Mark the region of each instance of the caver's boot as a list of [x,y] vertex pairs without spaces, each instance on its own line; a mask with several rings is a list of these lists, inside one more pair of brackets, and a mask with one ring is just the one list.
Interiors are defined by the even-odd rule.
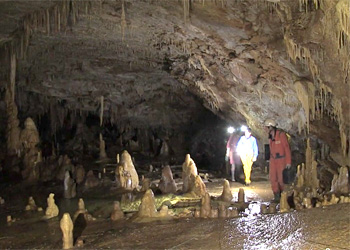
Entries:
[[274,199],[270,202],[279,203],[280,202],[281,194],[279,193],[274,193]]

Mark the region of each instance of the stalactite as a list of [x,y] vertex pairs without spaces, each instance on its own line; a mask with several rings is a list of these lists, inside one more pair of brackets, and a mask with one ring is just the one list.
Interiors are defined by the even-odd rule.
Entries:
[[187,23],[190,16],[190,3],[189,1],[191,0],[183,0],[183,8],[184,18],[184,22]]
[[[307,121],[307,125],[306,123],[308,134],[310,131],[310,105],[308,89],[299,81],[295,83],[295,87],[297,95],[301,103],[304,110]],[[299,135],[301,132],[301,128],[299,128]],[[299,127],[299,124],[298,125]]]
[[126,22],[126,18],[125,11],[124,0],[122,3],[122,7],[121,22],[121,26],[122,38],[122,42],[124,42],[125,36],[125,31],[127,23]]

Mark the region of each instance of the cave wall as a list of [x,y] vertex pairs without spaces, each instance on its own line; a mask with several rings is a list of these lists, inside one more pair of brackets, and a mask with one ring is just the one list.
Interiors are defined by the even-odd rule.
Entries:
[[[160,127],[184,132],[193,123],[200,122],[200,114],[207,110],[229,122],[247,123],[263,145],[267,140],[262,124],[266,118],[274,118],[280,127],[292,135],[292,147],[294,151],[303,149],[305,138],[314,135],[324,143],[330,145],[332,157],[340,164],[349,164],[349,96],[350,92],[349,35],[349,2],[345,0],[331,1],[324,0],[304,1],[253,0],[217,1],[206,0],[158,1],[72,1],[33,2],[13,1],[0,3],[4,18],[0,22],[1,31],[0,50],[1,59],[0,84],[2,89],[11,89],[18,107],[21,124],[30,115],[40,124],[41,117],[48,117],[52,139],[61,128],[73,128],[89,116],[101,114],[101,96],[104,96],[103,124],[113,124],[119,128],[146,129]],[[11,60],[16,57],[16,69],[11,71]],[[0,106],[5,113],[6,106],[3,101]],[[330,139],[329,130],[333,131],[334,139]]]

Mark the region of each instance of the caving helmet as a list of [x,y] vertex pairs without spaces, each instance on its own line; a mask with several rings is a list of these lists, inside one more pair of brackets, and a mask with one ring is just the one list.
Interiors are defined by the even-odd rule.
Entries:
[[267,127],[271,126],[272,127],[276,127],[277,125],[277,123],[272,119],[266,119],[264,123],[265,126]]

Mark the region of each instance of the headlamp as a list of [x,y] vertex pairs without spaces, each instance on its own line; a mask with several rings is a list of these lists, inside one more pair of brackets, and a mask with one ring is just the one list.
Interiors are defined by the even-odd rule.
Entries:
[[228,126],[227,132],[229,133],[233,133],[235,130],[235,128],[234,128],[230,126],[229,128]]

